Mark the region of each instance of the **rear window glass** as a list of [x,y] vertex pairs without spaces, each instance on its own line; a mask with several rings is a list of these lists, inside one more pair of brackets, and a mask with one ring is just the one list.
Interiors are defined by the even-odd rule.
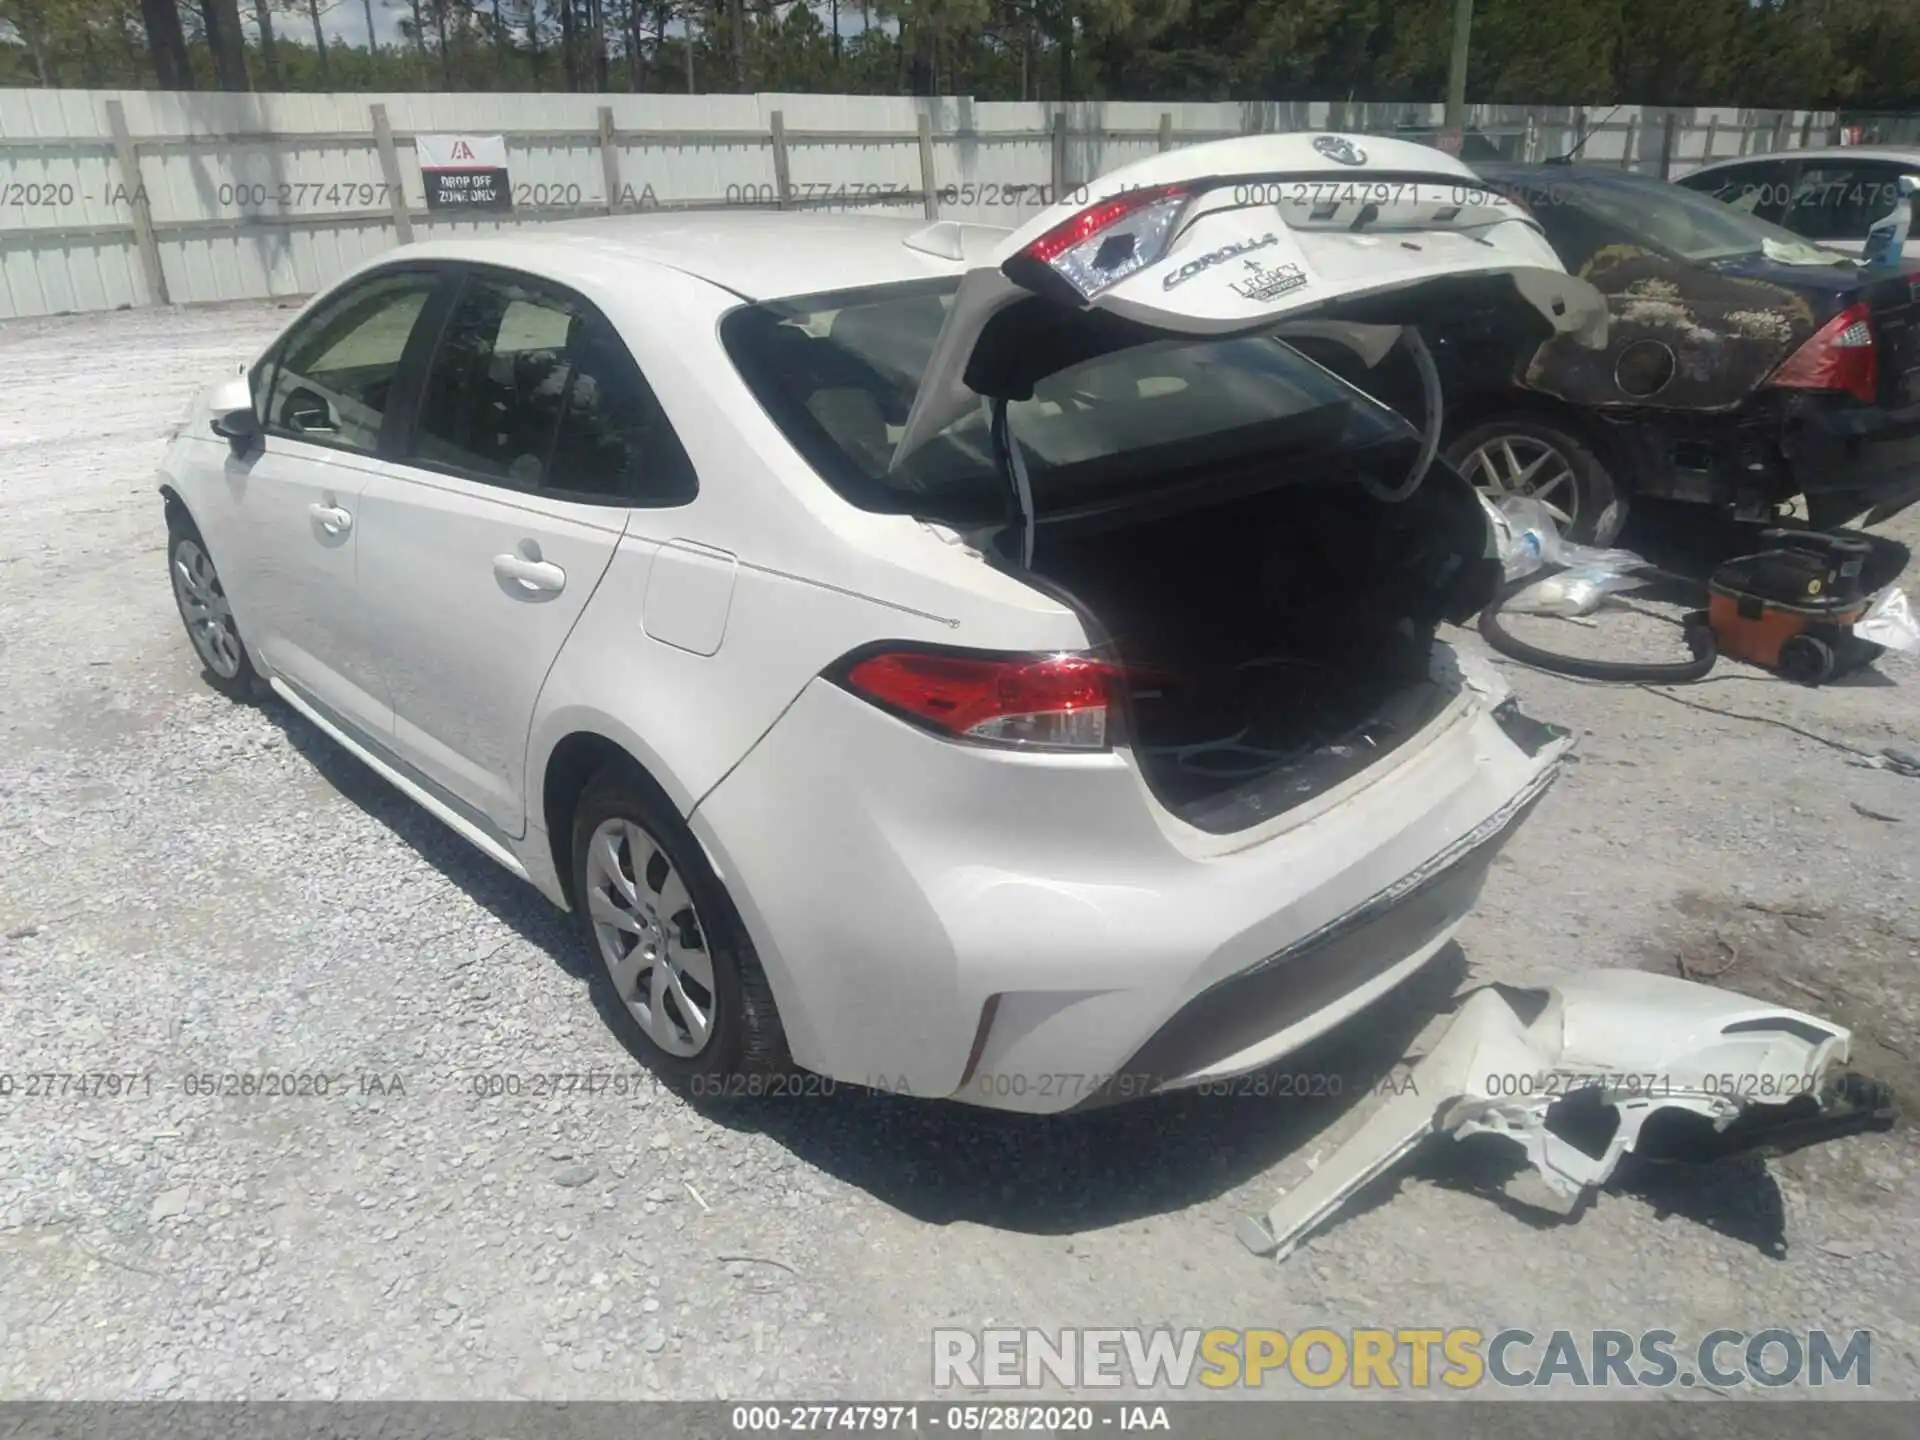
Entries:
[[1555,231],[1577,227],[1606,243],[1634,243],[1658,249],[1688,261],[1701,262],[1759,253],[1766,242],[1797,247],[1805,242],[1793,232],[1684,186],[1628,176],[1597,175],[1582,171],[1565,180],[1509,179],[1499,187],[1532,210],[1558,250],[1563,241]]
[[[1261,458],[1350,457],[1359,450],[1417,443],[1406,423],[1286,346],[1258,335],[1231,339],[1151,338],[1062,369],[1036,385],[1033,398],[1009,404],[1010,430],[1023,449],[1040,513],[1109,501],[1197,469]],[[1006,511],[1007,489],[994,466],[985,407],[954,422],[891,474],[888,467],[958,282],[899,285],[752,305],[732,312],[722,326],[722,341],[752,391],[798,451],[841,494],[860,507],[969,523],[996,519]]]

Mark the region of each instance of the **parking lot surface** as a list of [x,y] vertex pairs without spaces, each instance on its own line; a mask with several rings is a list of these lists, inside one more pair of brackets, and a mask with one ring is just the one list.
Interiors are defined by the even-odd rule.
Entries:
[[[287,312],[264,304],[63,317],[0,329],[0,1071],[18,1077],[0,1107],[0,1398],[909,1397],[931,1392],[930,1333],[939,1326],[1432,1326],[1873,1331],[1873,1395],[1920,1397],[1920,1187],[1908,1128],[1699,1168],[1627,1164],[1593,1205],[1567,1218],[1505,1193],[1500,1153],[1423,1153],[1280,1266],[1253,1258],[1233,1230],[1350,1128],[1457,989],[1611,965],[1686,972],[1854,1025],[1857,1063],[1911,1101],[1920,1090],[1920,781],[1851,765],[1849,749],[1920,748],[1920,665],[1896,655],[1850,683],[1806,691],[1728,663],[1708,683],[1673,691],[1581,684],[1508,667],[1528,712],[1579,732],[1578,760],[1503,857],[1458,944],[1393,999],[1282,1070],[1341,1075],[1340,1095],[1187,1096],[1043,1122],[843,1089],[699,1111],[641,1072],[587,992],[591,953],[563,915],[424,815],[282,705],[233,706],[204,686],[172,605],[154,472],[164,433],[200,382],[252,357]],[[114,1074],[116,1094],[19,1078]],[[1920,545],[1912,514],[1891,532]]]

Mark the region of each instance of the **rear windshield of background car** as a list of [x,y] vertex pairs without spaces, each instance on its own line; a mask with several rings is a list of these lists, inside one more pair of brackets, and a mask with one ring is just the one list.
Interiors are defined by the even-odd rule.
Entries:
[[1501,188],[1532,210],[1558,248],[1553,220],[1558,212],[1582,213],[1624,241],[1645,245],[1695,263],[1759,253],[1767,240],[1798,249],[1806,246],[1803,237],[1682,186],[1631,177],[1582,174],[1568,181],[1523,179],[1502,183]]
[[[1041,515],[1112,503],[1192,474],[1254,461],[1294,467],[1312,461],[1317,479],[1364,464],[1398,480],[1419,439],[1406,422],[1288,347],[1261,335],[1227,339],[1161,338],[1146,338],[1061,369],[1038,383],[1031,399],[1009,403],[1009,427],[1026,460],[1036,509]],[[914,282],[750,305],[730,313],[722,323],[722,342],[748,386],[797,451],[844,497],[861,508],[964,524],[991,523],[1007,513],[1008,485],[996,470],[984,407],[949,425],[891,474],[888,468],[958,281]],[[1059,324],[1075,324],[1075,315],[1062,309]]]

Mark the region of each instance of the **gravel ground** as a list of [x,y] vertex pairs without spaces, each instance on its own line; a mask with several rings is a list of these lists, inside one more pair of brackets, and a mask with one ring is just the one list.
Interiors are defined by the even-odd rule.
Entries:
[[[1504,859],[1458,945],[1401,994],[1302,1062],[1348,1075],[1342,1101],[1177,1098],[1076,1120],[1039,1122],[847,1092],[708,1116],[644,1081],[587,994],[587,953],[561,917],[278,706],[231,706],[203,686],[171,605],[152,473],[161,437],[198,380],[250,355],[285,315],[254,305],[62,318],[0,327],[0,694],[0,1072],[116,1071],[150,1076],[123,1097],[0,1101],[0,1398],[510,1398],[925,1395],[933,1326],[1439,1324],[1676,1330],[1818,1326],[1874,1331],[1874,1392],[1920,1397],[1916,1145],[1906,1128],[1699,1168],[1628,1166],[1583,1214],[1557,1217],[1499,1189],[1502,1167],[1464,1146],[1424,1154],[1283,1266],[1254,1260],[1232,1228],[1364,1112],[1367,1078],[1388,1072],[1459,985],[1621,965],[1692,969],[1860,1026],[1861,1060],[1911,1098],[1920,966],[1920,781],[1849,766],[1847,754],[1783,724],[1865,750],[1920,745],[1920,666],[1895,657],[1856,682],[1808,692],[1736,668],[1678,695],[1514,673],[1529,712],[1578,728],[1579,759]],[[595,1071],[624,1078],[628,1095],[481,1098],[480,1076]],[[340,1075],[327,1096],[199,1096],[191,1076],[252,1070]]]

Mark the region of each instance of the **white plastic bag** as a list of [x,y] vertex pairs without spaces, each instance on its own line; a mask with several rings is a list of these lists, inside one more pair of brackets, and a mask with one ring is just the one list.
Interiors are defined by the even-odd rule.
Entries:
[[[1555,561],[1558,554],[1559,536],[1544,506],[1528,497],[1508,497],[1498,506],[1481,493],[1480,500],[1487,513],[1506,582],[1512,583]],[[1515,500],[1523,503],[1513,509]]]
[[1533,614],[1569,617],[1583,616],[1598,608],[1608,595],[1637,587],[1644,582],[1641,577],[1612,566],[1598,565],[1569,568],[1536,582],[1507,600],[1502,608],[1508,614]]
[[1510,584],[1548,565],[1627,572],[1649,568],[1647,560],[1628,550],[1595,548],[1563,539],[1551,512],[1539,498],[1525,495],[1507,495],[1496,506],[1482,494],[1481,499],[1488,512],[1506,581]]
[[1875,599],[1861,619],[1851,627],[1855,636],[1891,650],[1910,653],[1920,650],[1920,619],[1916,617],[1907,596],[1899,587],[1890,587]]

